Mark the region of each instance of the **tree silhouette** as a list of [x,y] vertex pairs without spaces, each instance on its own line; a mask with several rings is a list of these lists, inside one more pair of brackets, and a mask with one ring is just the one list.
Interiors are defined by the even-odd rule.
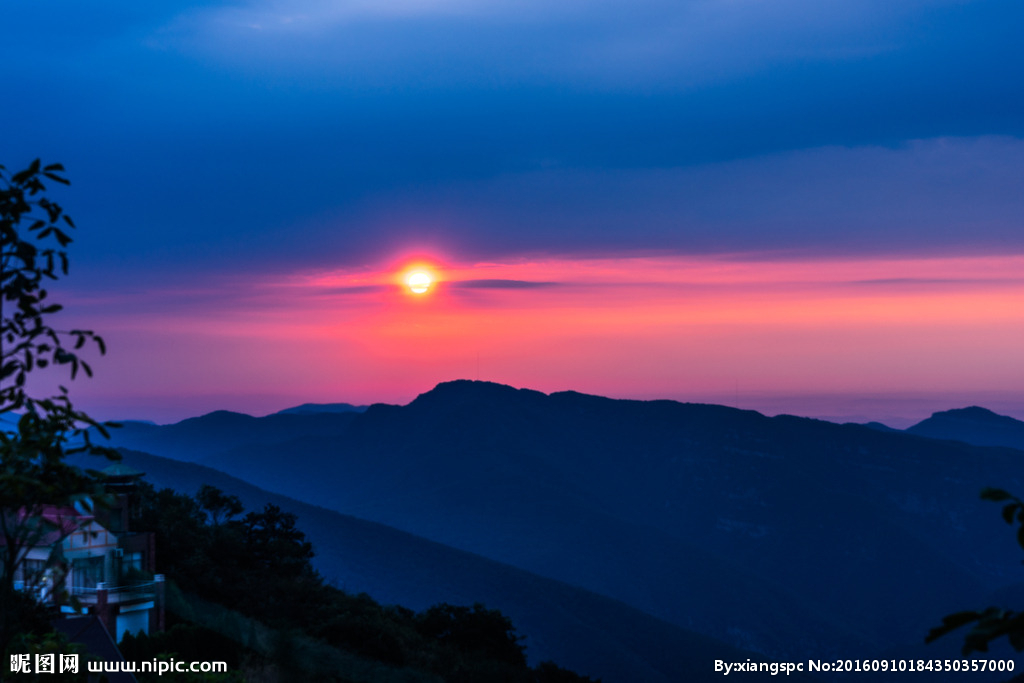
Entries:
[[204,511],[209,517],[211,524],[216,527],[223,522],[228,522],[243,511],[244,507],[237,496],[229,495],[210,485],[204,484],[200,488],[196,496],[196,500]]
[[[111,449],[91,443],[89,430],[93,427],[106,437],[106,427],[74,407],[63,385],[56,395],[38,397],[30,395],[27,380],[32,371],[63,365],[74,379],[81,372],[91,376],[91,367],[78,354],[88,344],[95,344],[101,354],[106,350],[102,339],[89,330],[57,330],[49,322],[63,307],[50,301],[46,285],[68,273],[67,247],[72,241],[68,233],[75,226],[60,205],[46,197],[46,181],[68,185],[61,164],[44,166],[37,160],[24,170],[10,175],[0,166],[0,379],[0,414],[17,416],[16,428],[0,430],[0,651],[4,651],[19,626],[24,597],[15,591],[15,576],[31,548],[44,539],[53,546],[71,531],[74,515],[68,511],[89,512],[101,497],[95,477],[65,462],[67,455],[82,452],[118,458]],[[40,578],[22,573],[28,585]]]
[[[997,607],[989,607],[979,611],[964,611],[945,616],[941,625],[931,630],[926,637],[926,642],[931,642],[953,631],[973,623],[973,628],[966,633],[962,652],[965,657],[974,651],[987,652],[989,643],[1005,636],[1017,652],[1024,650],[1024,612],[1017,612]],[[1007,525],[1019,524],[1017,535],[1018,544],[1024,549],[1024,501],[1003,490],[994,488],[986,488],[981,493],[981,499],[1003,503],[1002,516]]]

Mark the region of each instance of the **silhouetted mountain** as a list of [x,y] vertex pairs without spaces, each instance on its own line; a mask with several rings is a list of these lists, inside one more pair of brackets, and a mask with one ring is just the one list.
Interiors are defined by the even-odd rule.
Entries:
[[296,414],[303,415],[323,413],[337,413],[364,412],[368,406],[357,406],[346,403],[332,403],[326,404],[306,403],[301,405],[279,411],[275,414],[279,415],[284,414]]
[[[324,576],[349,592],[365,592],[383,603],[403,605],[418,610],[440,602],[468,605],[479,601],[511,617],[519,633],[526,636],[527,653],[533,663],[549,659],[586,675],[601,677],[606,683],[700,681],[721,677],[713,673],[713,660],[744,661],[752,654],[652,617],[615,600],[396,530],[265,491],[211,468],[122,449],[125,464],[146,473],[146,480],[160,488],[167,487],[192,495],[206,482],[240,498],[248,509],[260,510],[267,502],[298,515],[298,524],[316,548],[314,563]],[[80,455],[78,463],[89,463]]]
[[[116,446],[147,451],[158,450],[160,455],[190,462],[201,462],[210,455],[234,448],[251,444],[263,447],[296,438],[301,435],[332,436],[342,434],[358,411],[332,411],[301,413],[279,413],[259,418],[229,411],[216,411],[199,417],[187,419],[174,424],[160,426],[137,421],[126,422],[112,434]],[[158,449],[146,448],[155,443],[159,444]]]
[[[993,484],[1024,491],[1020,453],[788,416],[769,418],[752,411],[668,401],[621,401],[569,392],[547,394],[481,382],[445,382],[406,406],[373,405],[333,435],[303,435],[262,444],[241,435],[233,448],[208,456],[205,462],[262,486],[326,507],[382,523],[614,598],[662,619],[780,659],[831,658],[908,651],[944,614],[977,606],[991,590],[1016,580],[1020,560],[995,507],[977,500],[979,490]],[[142,449],[174,456],[156,430]],[[951,639],[928,652],[956,655],[958,644]]]
[[893,428],[880,422],[875,421],[871,421],[864,424],[864,426],[878,431],[887,432],[898,432],[902,430],[900,430]]
[[985,408],[975,406],[966,408],[937,412],[930,417],[906,430],[909,433],[932,438],[954,440],[980,446],[1002,446],[1024,450],[1024,423],[1011,417],[999,415]]

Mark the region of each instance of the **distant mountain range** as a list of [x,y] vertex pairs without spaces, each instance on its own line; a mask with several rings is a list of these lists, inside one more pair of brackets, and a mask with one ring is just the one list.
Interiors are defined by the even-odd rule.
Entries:
[[909,433],[932,438],[954,440],[981,446],[1001,446],[1024,450],[1024,423],[1011,417],[999,415],[987,409],[977,406],[934,413],[931,417],[905,430]]
[[[363,412],[289,413],[256,418],[222,411],[168,426],[129,425],[114,435],[116,445],[212,467],[283,495],[401,530],[608,597],[661,620],[760,655],[785,660],[879,656],[955,657],[960,644],[955,637],[924,648],[923,634],[949,612],[983,606],[990,593],[1019,581],[1020,554],[996,507],[978,500],[980,488],[995,485],[1024,493],[1024,452],[968,444],[986,431],[979,423],[1012,420],[989,414],[939,420],[946,432],[924,434],[939,413],[904,433],[786,416],[769,418],[752,411],[668,401],[621,401],[569,392],[548,395],[484,382],[445,382],[406,406],[373,405]],[[1006,423],[1000,437],[1005,445],[1012,431]]]
[[519,633],[526,636],[527,653],[534,662],[553,660],[563,666],[610,683],[641,680],[652,683],[673,683],[677,681],[708,681],[721,677],[713,672],[713,660],[744,661],[753,654],[662,621],[612,599],[380,525],[264,491],[238,479],[209,468],[124,449],[123,463],[146,473],[146,481],[192,495],[205,482],[239,497],[250,510],[259,510],[268,502],[298,515],[299,525],[316,547],[316,568],[339,587],[354,593],[365,592],[384,604],[399,604],[417,610],[442,602],[466,605],[481,602],[511,617]]
[[285,411],[259,418],[228,411],[217,411],[200,417],[187,419],[171,425],[160,425],[136,421],[126,422],[113,432],[113,443],[119,447],[140,450],[188,461],[201,461],[244,443],[273,444],[292,440],[301,436],[338,436],[344,433],[359,411],[342,411],[307,412],[300,406],[293,412]]
[[297,414],[304,415],[322,413],[339,413],[362,412],[366,410],[367,406],[357,406],[346,403],[330,403],[326,404],[306,403],[301,405],[279,411],[275,414]]

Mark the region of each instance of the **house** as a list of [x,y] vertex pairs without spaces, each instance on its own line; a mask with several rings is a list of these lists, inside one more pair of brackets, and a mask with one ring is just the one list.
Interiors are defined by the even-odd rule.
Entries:
[[63,614],[93,614],[119,642],[125,633],[154,632],[164,629],[164,576],[155,573],[155,533],[133,531],[131,523],[137,502],[136,486],[143,473],[116,463],[103,471],[104,486],[115,502],[90,514],[72,508],[45,506],[39,515],[40,529],[14,578],[16,587],[34,592],[40,600],[59,604]]

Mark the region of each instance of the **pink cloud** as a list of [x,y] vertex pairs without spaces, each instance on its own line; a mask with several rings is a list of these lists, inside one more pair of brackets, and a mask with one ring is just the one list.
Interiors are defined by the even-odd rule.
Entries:
[[716,259],[651,256],[624,259],[554,260],[468,264],[421,257],[414,261],[431,268],[439,280],[433,292],[415,297],[403,289],[401,275],[412,258],[380,269],[301,273],[285,278],[233,282],[196,296],[191,306],[153,307],[143,313],[123,294],[124,316],[108,303],[78,306],[80,315],[109,338],[110,356],[96,363],[97,379],[74,386],[75,392],[97,406],[124,404],[127,397],[141,397],[131,417],[184,417],[183,407],[164,412],[161,401],[189,407],[187,397],[217,397],[222,407],[262,414],[300,401],[403,402],[443,380],[474,377],[544,390],[572,389],[614,396],[681,398],[729,394],[737,385],[757,394],[1012,391],[1024,380],[1023,338],[1024,256],[911,259],[803,260]]

